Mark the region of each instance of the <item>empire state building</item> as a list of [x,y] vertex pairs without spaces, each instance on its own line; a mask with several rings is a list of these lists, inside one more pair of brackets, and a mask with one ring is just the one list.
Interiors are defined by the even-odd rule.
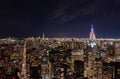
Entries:
[[91,24],[91,30],[89,36],[90,34],[89,39],[90,37],[90,43],[91,47],[94,47],[96,44],[96,37],[94,31],[93,24]]
[[91,28],[90,35],[90,41],[96,41],[96,37],[94,31],[93,24],[91,24]]

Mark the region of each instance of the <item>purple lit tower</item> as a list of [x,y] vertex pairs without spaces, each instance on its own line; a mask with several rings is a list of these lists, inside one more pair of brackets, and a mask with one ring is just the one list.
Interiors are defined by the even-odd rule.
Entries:
[[93,24],[91,24],[91,30],[89,35],[91,36],[89,36],[90,40],[90,46],[93,47],[96,45],[96,37],[94,31]]
[[96,41],[96,39],[94,31],[93,24],[91,24],[91,28],[90,35],[90,41]]

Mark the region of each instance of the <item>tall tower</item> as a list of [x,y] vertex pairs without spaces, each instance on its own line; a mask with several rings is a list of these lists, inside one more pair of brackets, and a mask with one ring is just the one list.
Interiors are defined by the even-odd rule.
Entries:
[[43,31],[43,35],[42,39],[45,39],[45,35]]
[[94,31],[93,24],[91,24],[91,28],[90,35],[90,41],[96,41],[96,39]]
[[96,39],[94,31],[93,24],[91,24],[91,30],[89,35],[90,35],[89,39],[90,37],[90,46],[93,47],[96,45]]

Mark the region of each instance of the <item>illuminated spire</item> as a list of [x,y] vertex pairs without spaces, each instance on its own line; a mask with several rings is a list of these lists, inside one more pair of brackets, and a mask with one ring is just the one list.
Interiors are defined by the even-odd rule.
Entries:
[[93,23],[92,25],[91,23],[91,32],[94,33]]
[[43,35],[42,39],[46,38],[45,37],[45,35],[43,31]]
[[94,31],[93,24],[91,24],[91,28],[90,35],[90,41],[95,41],[96,39]]

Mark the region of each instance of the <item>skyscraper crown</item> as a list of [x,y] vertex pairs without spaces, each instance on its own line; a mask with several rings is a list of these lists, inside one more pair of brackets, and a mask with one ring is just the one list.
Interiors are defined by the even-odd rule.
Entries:
[[92,25],[91,23],[91,32],[95,33],[94,32],[93,23]]
[[91,24],[91,28],[90,35],[90,39],[91,41],[95,41],[96,39],[94,32],[93,24]]

